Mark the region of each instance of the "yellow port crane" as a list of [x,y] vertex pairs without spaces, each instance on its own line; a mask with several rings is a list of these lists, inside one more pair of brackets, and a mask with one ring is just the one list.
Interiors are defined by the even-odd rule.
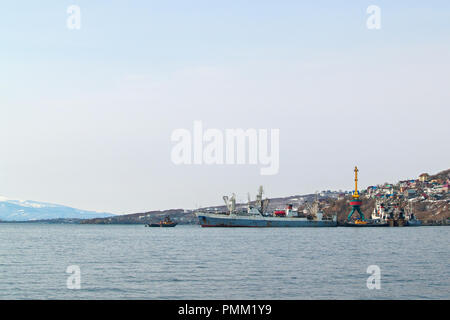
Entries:
[[358,189],[358,184],[357,186],[358,180],[358,169],[356,165],[354,170],[355,176],[355,189],[352,196],[353,198],[350,202],[351,207],[352,205],[352,209],[347,219],[350,221],[354,213],[358,211],[360,218],[355,221],[356,224],[368,224],[366,223],[364,215],[361,210],[362,201],[359,194]]
[[358,199],[360,196],[358,192],[358,171],[359,171],[356,165],[354,170],[355,174],[355,187],[353,195],[353,198]]

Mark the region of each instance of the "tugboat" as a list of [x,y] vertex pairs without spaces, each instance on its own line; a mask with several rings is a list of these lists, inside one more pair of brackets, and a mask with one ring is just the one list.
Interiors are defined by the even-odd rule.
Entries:
[[387,210],[386,204],[380,200],[377,200],[375,206],[375,207],[371,216],[371,222],[377,226],[389,226],[389,222],[388,221],[390,216]]
[[159,223],[147,224],[146,227],[175,227],[178,223],[175,222],[171,220],[169,216],[167,216],[163,219],[165,220],[160,221]]
[[416,217],[413,211],[412,204],[410,201],[408,208],[407,206],[406,225],[407,226],[421,226],[422,224],[422,222],[416,218]]

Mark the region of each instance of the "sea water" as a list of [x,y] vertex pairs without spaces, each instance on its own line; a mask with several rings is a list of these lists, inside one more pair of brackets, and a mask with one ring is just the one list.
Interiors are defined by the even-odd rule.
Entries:
[[[198,226],[178,226],[174,228],[146,228],[142,225],[87,225],[20,223],[2,223],[0,227],[0,299],[297,299],[450,299],[450,227],[380,228],[269,228],[265,229],[243,228],[202,228]],[[373,269],[379,271],[374,279]]]

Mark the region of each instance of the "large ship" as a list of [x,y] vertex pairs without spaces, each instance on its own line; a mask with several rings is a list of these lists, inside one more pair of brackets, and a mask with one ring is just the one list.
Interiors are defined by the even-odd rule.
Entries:
[[225,196],[223,197],[227,210],[223,212],[215,211],[199,211],[195,213],[199,220],[200,225],[203,227],[298,227],[337,227],[337,215],[327,219],[324,214],[319,209],[318,203],[308,207],[308,212],[307,216],[302,215],[299,209],[294,210],[293,205],[288,204],[285,209],[269,212],[268,208],[269,204],[269,199],[263,199],[263,188],[260,187],[255,201],[252,203],[249,195],[249,200],[247,206],[243,208],[236,208],[236,197],[234,193],[231,197]]

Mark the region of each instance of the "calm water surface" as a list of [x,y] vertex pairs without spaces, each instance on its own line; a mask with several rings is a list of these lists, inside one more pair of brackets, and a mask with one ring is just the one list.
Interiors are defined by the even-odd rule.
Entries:
[[[197,226],[178,226],[174,228],[148,228],[138,226],[15,224],[0,224],[0,299],[450,299],[450,227],[388,228],[348,228],[240,229],[201,228]],[[78,265],[81,270],[81,290],[67,290],[66,281],[69,276],[65,269],[70,265]],[[381,290],[369,290],[365,284],[369,276],[366,272],[368,265],[378,265],[381,270]]]

